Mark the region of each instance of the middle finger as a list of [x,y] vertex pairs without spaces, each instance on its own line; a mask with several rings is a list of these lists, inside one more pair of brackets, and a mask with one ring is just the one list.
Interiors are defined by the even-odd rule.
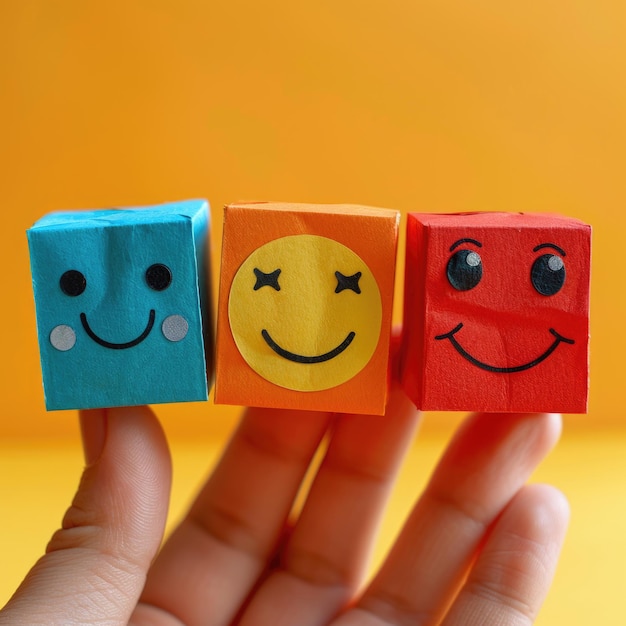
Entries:
[[275,626],[311,626],[325,624],[351,599],[361,581],[384,507],[402,458],[410,443],[417,424],[418,413],[400,389],[396,388],[391,393],[385,416],[345,415],[339,417],[332,434],[328,450],[313,483],[301,514],[287,543],[279,569],[272,573],[259,589],[243,617],[241,626],[266,623]]

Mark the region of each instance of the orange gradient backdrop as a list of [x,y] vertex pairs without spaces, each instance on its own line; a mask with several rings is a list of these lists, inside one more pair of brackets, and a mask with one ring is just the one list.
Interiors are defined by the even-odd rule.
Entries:
[[[3,0],[0,4],[0,172],[3,226],[0,236],[1,331],[0,494],[4,503],[0,539],[0,605],[42,550],[71,498],[81,466],[76,413],[44,411],[25,229],[51,210],[138,205],[205,196],[213,204],[213,272],[217,279],[222,205],[242,200],[364,204],[420,212],[492,210],[558,212],[593,224],[590,413],[566,418],[565,438],[534,479],[551,481],[566,490],[574,512],[570,536],[541,624],[624,624],[622,598],[626,557],[624,481],[626,470],[623,409],[626,302],[623,273],[626,227],[626,36],[626,4],[621,0],[484,0],[356,1],[150,0],[91,2],[83,0]],[[208,460],[213,461],[239,410],[199,403],[156,407],[172,443],[176,470],[172,520],[182,512]],[[388,545],[459,416],[431,414],[401,477],[377,554]],[[397,281],[396,322],[401,308],[403,220]]]
[[[626,316],[626,290],[622,287],[626,153],[625,6],[621,1],[575,2],[547,0],[518,3],[442,1],[332,2],[203,2],[196,0],[89,3],[82,1],[8,0],[0,5],[2,199],[4,223],[0,253],[4,292],[1,308],[3,409],[0,431],[8,435],[62,436],[76,431],[73,414],[45,414],[43,407],[25,229],[43,214],[54,209],[122,206],[206,196],[213,206],[213,243],[219,244],[222,205],[242,199],[357,203],[426,212],[466,210],[547,211],[565,213],[594,225],[592,316],[592,393],[589,423],[619,419],[626,338],[620,327]],[[193,436],[216,429],[232,410],[199,405],[161,408],[170,433]]]

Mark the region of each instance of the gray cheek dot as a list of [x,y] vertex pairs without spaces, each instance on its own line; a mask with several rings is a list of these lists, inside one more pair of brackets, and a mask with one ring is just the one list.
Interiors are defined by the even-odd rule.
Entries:
[[51,343],[54,348],[60,351],[67,351],[72,349],[76,342],[76,335],[74,330],[68,325],[57,325],[51,332],[49,338]]
[[188,323],[185,318],[179,315],[172,315],[165,318],[162,324],[162,331],[164,336],[171,342],[177,342],[183,340],[188,331]]

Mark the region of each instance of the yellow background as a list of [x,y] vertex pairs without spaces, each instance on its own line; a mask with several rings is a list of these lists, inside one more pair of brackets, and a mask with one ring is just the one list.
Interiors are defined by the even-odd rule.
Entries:
[[[55,528],[77,482],[81,464],[75,415],[71,412],[44,413],[25,232],[26,227],[51,209],[124,206],[203,196],[213,203],[215,260],[220,237],[220,206],[237,200],[264,199],[310,202],[346,202],[419,211],[490,210],[559,212],[586,220],[594,226],[592,309],[592,379],[590,415],[566,418],[565,439],[536,476],[564,488],[573,505],[573,523],[555,584],[539,624],[623,624],[626,547],[626,448],[622,406],[626,307],[624,277],[626,112],[626,5],[620,0],[478,0],[285,2],[161,0],[91,2],[84,0],[4,0],[0,5],[0,172],[3,225],[0,249],[3,291],[0,324],[4,357],[0,365],[4,404],[0,418],[0,602],[7,597]],[[176,470],[173,517],[177,517],[232,427],[237,410],[196,404],[157,407],[173,444]],[[381,554],[459,417],[431,414],[405,468],[377,554]]]

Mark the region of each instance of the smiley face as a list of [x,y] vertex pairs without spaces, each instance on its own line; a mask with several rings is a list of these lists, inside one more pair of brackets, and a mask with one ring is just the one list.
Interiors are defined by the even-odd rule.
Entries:
[[232,335],[239,351],[250,367],[263,378],[279,386],[296,391],[318,391],[338,386],[354,377],[367,365],[376,349],[381,331],[382,317],[381,295],[376,280],[365,262],[349,248],[332,239],[316,235],[293,235],[276,239],[257,248],[240,266],[233,279],[228,302],[228,314]]
[[[477,288],[483,277],[483,264],[479,251],[483,245],[480,241],[470,238],[461,238],[450,246],[451,256],[447,262],[446,277],[451,287],[458,292],[464,292]],[[555,295],[563,288],[566,278],[565,259],[566,253],[563,248],[553,243],[544,242],[534,247],[532,252],[541,254],[535,258],[530,267],[529,275],[532,286],[540,297],[550,297]],[[525,371],[538,365],[550,356],[561,343],[573,345],[575,340],[564,336],[551,326],[547,331],[555,338],[544,351],[525,362],[509,366],[495,365],[481,361],[463,347],[456,336],[465,324],[460,321],[452,330],[435,336],[436,341],[449,340],[459,355],[475,366],[486,371],[499,374],[511,374]]]
[[[108,349],[123,350],[135,347],[144,341],[151,333],[156,319],[156,309],[150,308],[148,315],[148,321],[141,333],[126,341],[111,341],[100,336],[92,327],[89,322],[85,311],[80,311],[79,318],[82,326],[87,336],[98,345]],[[87,288],[87,278],[80,270],[72,269],[64,272],[59,279],[59,289],[64,295],[73,299],[81,297]],[[155,292],[161,292],[169,288],[172,281],[172,273],[168,266],[161,263],[154,263],[147,268],[144,278],[146,287]],[[164,337],[171,342],[178,342],[185,338],[188,330],[188,322],[182,315],[169,315],[162,321],[161,328]],[[61,324],[54,327],[50,333],[50,342],[55,349],[64,352],[72,349],[76,342],[76,334],[73,328],[66,324]]]

